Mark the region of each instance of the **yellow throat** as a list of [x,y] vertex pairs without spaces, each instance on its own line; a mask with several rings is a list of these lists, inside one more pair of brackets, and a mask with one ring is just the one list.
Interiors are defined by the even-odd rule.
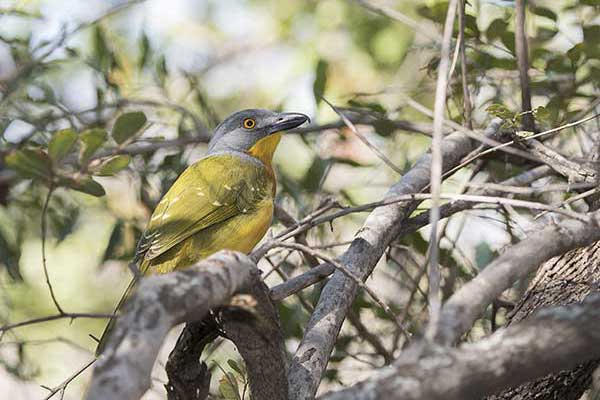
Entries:
[[248,154],[262,161],[268,169],[271,169],[271,165],[273,156],[276,149],[281,139],[282,133],[280,132],[276,132],[265,137],[256,142],[248,151]]

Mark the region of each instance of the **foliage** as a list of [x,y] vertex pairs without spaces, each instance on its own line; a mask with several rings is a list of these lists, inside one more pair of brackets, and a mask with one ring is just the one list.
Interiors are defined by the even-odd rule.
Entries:
[[[114,13],[102,6],[93,13],[99,19],[72,20],[65,15],[61,30],[49,39],[42,34],[50,2],[16,2],[0,21],[0,58],[7,58],[10,69],[0,62],[0,263],[2,283],[11,287],[0,315],[3,319],[37,316],[50,308],[39,258],[41,213],[47,194],[52,193],[47,209],[49,270],[67,307],[108,312],[128,278],[127,267],[151,210],[180,173],[204,152],[211,128],[232,111],[248,107],[283,108],[310,113],[315,124],[338,124],[333,128],[285,137],[275,160],[279,186],[276,200],[296,219],[303,219],[330,196],[349,206],[379,200],[399,177],[342,123],[322,99],[328,99],[355,123],[368,141],[382,151],[404,173],[430,145],[430,137],[399,128],[400,121],[431,126],[429,117],[414,110],[405,97],[432,106],[439,63],[439,43],[387,16],[368,11],[356,1],[324,0],[320,2],[256,0],[240,2],[236,23],[229,23],[229,2],[181,2],[170,12],[137,2]],[[446,118],[464,126],[466,122],[461,73],[464,68],[473,106],[473,126],[482,130],[494,116],[524,141],[533,133],[521,128],[523,115],[533,114],[537,131],[557,127],[588,111],[599,93],[600,71],[598,4],[597,0],[536,2],[528,7],[530,82],[534,110],[522,111],[515,48],[514,3],[468,1],[465,19],[466,66],[457,61],[449,83]],[[442,236],[443,296],[449,295],[487,265],[522,226],[503,220],[505,209],[468,213],[452,219]],[[424,273],[428,247],[426,230],[413,233],[391,244],[385,260],[367,284],[376,289],[413,334],[424,326],[427,306],[427,279]],[[336,345],[327,375],[328,384],[348,383],[349,370],[382,364],[383,359],[352,323],[347,323]],[[306,240],[331,255],[338,255],[362,224],[366,213],[355,213],[311,229]],[[319,300],[321,283],[278,305],[287,344],[294,345],[302,338],[311,307]],[[405,343],[389,315],[361,292],[352,309],[392,353]],[[30,345],[20,344],[16,363],[0,362],[9,373],[27,380],[39,368],[41,381],[67,376],[71,371],[60,370],[60,377],[51,376],[58,357],[51,346],[40,358]],[[469,167],[447,181],[445,191],[457,193],[470,172],[481,168],[490,182],[499,182],[532,166],[497,152],[476,167]],[[448,1],[396,1],[391,7],[415,20],[423,32],[442,32]],[[87,334],[98,334],[101,325],[76,323],[72,326],[54,325],[16,332],[10,340],[21,341],[62,336],[86,348],[94,347]],[[248,378],[242,363],[218,351],[214,358],[227,363],[218,380],[218,394],[225,399],[243,399]],[[306,259],[284,249],[271,257],[276,269],[266,282],[274,284],[307,270]],[[588,130],[577,128],[548,143],[570,157],[581,156],[591,139]],[[566,192],[505,195],[557,204],[575,194]],[[480,321],[472,336],[489,332],[487,321]],[[62,252],[71,254],[76,261],[60,263]],[[543,183],[566,183],[558,175]],[[533,216],[529,210],[518,214],[529,222]],[[263,260],[262,268],[269,272],[272,266]],[[47,305],[30,304],[32,297]],[[273,230],[284,229],[277,220]],[[426,201],[416,213],[430,206]]]

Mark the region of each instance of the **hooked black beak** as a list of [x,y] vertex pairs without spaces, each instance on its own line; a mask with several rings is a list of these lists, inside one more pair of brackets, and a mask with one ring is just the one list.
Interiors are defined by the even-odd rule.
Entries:
[[269,128],[270,133],[273,133],[281,131],[288,130],[295,128],[301,125],[306,122],[310,122],[310,118],[302,113],[280,113],[277,117],[274,123]]

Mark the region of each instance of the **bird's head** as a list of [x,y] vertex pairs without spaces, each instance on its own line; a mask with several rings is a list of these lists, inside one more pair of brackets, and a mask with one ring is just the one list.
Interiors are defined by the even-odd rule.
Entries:
[[308,116],[300,113],[279,113],[262,109],[248,109],[234,113],[221,122],[217,127],[210,141],[208,150],[209,154],[222,151],[233,151],[244,152],[262,160],[263,162],[270,163],[283,131],[295,128],[310,120]]

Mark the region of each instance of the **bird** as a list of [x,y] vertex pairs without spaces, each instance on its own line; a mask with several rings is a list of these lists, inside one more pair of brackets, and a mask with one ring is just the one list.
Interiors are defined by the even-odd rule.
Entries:
[[[218,251],[226,249],[248,254],[264,236],[272,222],[276,189],[276,180],[272,165],[273,156],[284,131],[295,128],[311,120],[303,113],[287,112],[280,113],[262,109],[246,109],[234,113],[225,119],[216,127],[209,143],[206,155],[183,171],[156,206],[138,243],[133,262],[137,267],[140,276],[166,273],[188,267]],[[116,323],[116,317],[108,322],[96,349],[97,357],[104,351],[106,342]],[[116,307],[115,316],[133,293],[139,277],[134,277]]]

